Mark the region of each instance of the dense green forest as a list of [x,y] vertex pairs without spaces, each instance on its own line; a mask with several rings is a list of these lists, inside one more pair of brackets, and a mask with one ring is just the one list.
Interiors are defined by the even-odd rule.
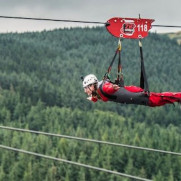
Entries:
[[[117,47],[117,39],[109,34],[102,26],[92,28],[81,28],[59,29],[51,31],[0,34],[0,125],[8,126],[68,135],[126,144],[177,152],[181,152],[181,109],[179,104],[155,108],[150,108],[145,106],[127,105],[101,102],[93,103],[88,101],[82,87],[82,83],[80,77],[90,73],[95,73],[100,80],[105,74]],[[177,156],[123,148],[65,139],[5,130],[1,129],[0,134],[0,144],[82,163],[157,181],[181,181],[181,158]],[[0,181],[96,181],[108,181],[132,180],[127,178],[104,173],[67,164],[5,150],[0,148]],[[181,91],[181,48],[175,40],[171,40],[165,35],[151,33],[147,38],[143,39],[143,52],[150,91],[160,92],[165,91]],[[139,85],[140,73],[140,60],[138,40],[122,40],[122,60],[125,85]],[[117,65],[113,66],[111,78],[115,80]]]

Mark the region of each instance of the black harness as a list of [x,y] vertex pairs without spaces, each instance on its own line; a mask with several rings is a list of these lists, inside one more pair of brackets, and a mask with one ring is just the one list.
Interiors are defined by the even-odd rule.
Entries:
[[[121,39],[119,39],[118,44],[118,48],[117,48],[114,56],[108,69],[106,74],[104,76],[103,80],[111,79],[110,78],[110,74],[112,67],[113,64],[117,55],[118,54],[119,54],[118,65],[117,79],[114,83],[121,87],[124,87],[124,82],[122,70],[121,59]],[[145,93],[143,92],[144,95],[146,93],[148,96],[149,94],[149,88],[147,80],[146,73],[144,65],[143,53],[141,39],[139,39],[140,54],[141,64],[140,82],[140,86],[143,90],[144,88]]]
[[131,92],[127,90],[123,87],[121,87],[113,94],[111,94],[111,95],[104,92],[102,87],[103,87],[104,82],[99,86],[100,90],[101,94],[102,94],[106,97],[107,97],[109,101],[117,102],[118,103],[131,104],[146,105],[147,107],[149,99],[148,93],[147,95],[145,92],[139,92],[137,93]]

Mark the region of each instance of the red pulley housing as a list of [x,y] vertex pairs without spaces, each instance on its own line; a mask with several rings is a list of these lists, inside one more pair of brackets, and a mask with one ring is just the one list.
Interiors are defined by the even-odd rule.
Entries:
[[148,36],[148,32],[151,28],[151,23],[155,21],[153,19],[149,19],[133,18],[123,18],[115,17],[108,20],[107,23],[106,27],[109,33],[110,33],[114,36],[119,38],[123,38],[138,39],[143,38],[147,36]]

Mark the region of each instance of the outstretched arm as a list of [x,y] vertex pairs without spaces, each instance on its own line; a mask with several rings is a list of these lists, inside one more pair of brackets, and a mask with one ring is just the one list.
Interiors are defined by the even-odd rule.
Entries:
[[87,99],[93,102],[97,102],[99,100],[95,97],[91,96],[89,97],[87,97]]

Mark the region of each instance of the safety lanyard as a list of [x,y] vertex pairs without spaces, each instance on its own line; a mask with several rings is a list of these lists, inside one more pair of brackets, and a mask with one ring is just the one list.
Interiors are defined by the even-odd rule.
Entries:
[[117,79],[115,80],[115,84],[120,85],[118,86],[124,87],[124,82],[122,70],[121,57],[121,39],[119,39],[118,44],[118,48],[117,48],[113,58],[108,69],[106,74],[105,75],[103,80],[110,79],[110,74],[112,67],[113,64],[117,55],[118,54],[119,54],[118,61],[117,75]]
[[[112,67],[113,64],[116,58],[117,54],[119,54],[118,61],[118,67],[117,78],[114,83],[120,86],[120,87],[124,87],[124,80],[122,71],[121,54],[121,48],[122,50],[121,43],[121,39],[119,39],[118,44],[118,48],[117,48],[113,58],[108,69],[106,74],[104,76],[103,80],[107,80],[108,78],[110,81],[110,74]],[[141,65],[140,82],[140,87],[146,92],[149,94],[149,88],[147,79],[145,69],[143,55],[143,51],[142,46],[141,39],[139,39],[140,55]]]
[[146,75],[144,63],[143,54],[142,46],[141,39],[139,39],[140,54],[141,66],[140,82],[140,86],[143,90],[144,89],[145,92],[149,93],[149,88]]

